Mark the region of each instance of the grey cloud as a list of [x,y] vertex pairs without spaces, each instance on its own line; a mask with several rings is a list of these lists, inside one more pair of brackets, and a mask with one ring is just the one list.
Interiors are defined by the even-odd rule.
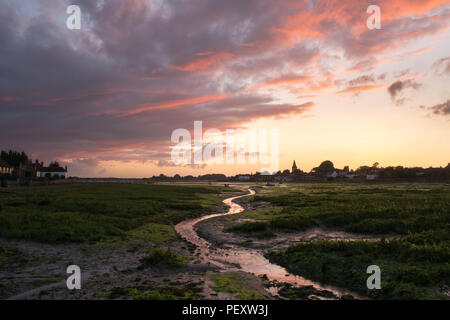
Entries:
[[434,114],[439,115],[446,116],[450,115],[450,99],[445,102],[444,103],[435,105],[436,106],[429,107],[430,110],[432,110]]
[[442,58],[433,63],[433,68],[437,75],[450,75],[450,57],[445,57],[447,58]]
[[387,89],[392,99],[395,99],[403,90],[407,88],[411,88],[415,90],[419,89],[421,86],[421,84],[412,79],[408,79],[408,80],[401,81],[401,80],[396,81],[390,85]]

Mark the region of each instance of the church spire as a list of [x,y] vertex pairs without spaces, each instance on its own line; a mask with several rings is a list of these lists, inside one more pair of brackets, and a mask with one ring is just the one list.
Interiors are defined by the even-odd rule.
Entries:
[[292,167],[292,173],[296,173],[298,169],[297,168],[295,160],[294,161]]

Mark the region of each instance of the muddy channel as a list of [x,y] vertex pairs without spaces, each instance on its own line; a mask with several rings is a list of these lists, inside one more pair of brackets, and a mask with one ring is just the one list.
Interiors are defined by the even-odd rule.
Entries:
[[333,286],[325,285],[290,273],[284,268],[270,262],[263,254],[269,250],[286,247],[298,241],[331,240],[344,240],[348,241],[364,239],[371,240],[376,238],[345,233],[337,231],[326,231],[319,228],[311,229],[307,231],[293,234],[280,235],[271,240],[257,240],[249,242],[238,236],[223,232],[224,221],[229,216],[243,212],[244,208],[236,202],[242,198],[255,194],[254,190],[248,188],[248,194],[224,199],[223,203],[230,207],[226,213],[213,214],[182,222],[175,226],[175,229],[182,238],[196,246],[195,255],[205,263],[213,265],[223,272],[243,271],[269,280],[268,290],[271,295],[277,296],[281,283],[297,287],[311,286],[315,289],[321,291],[330,291],[338,297],[345,295],[350,295],[357,299],[366,299],[353,292]]

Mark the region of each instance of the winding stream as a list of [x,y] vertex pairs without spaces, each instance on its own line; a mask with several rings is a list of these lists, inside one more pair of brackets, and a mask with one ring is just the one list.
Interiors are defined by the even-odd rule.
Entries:
[[[291,284],[296,287],[307,286],[312,286],[318,290],[327,290],[332,292],[339,297],[345,294],[349,294],[358,299],[364,299],[364,298],[352,292],[333,286],[323,285],[318,283],[290,273],[284,268],[278,265],[270,263],[268,259],[265,258],[262,250],[241,247],[232,245],[225,249],[216,247],[206,240],[198,235],[194,228],[197,223],[209,219],[222,216],[236,214],[245,211],[243,207],[232,201],[239,198],[255,194],[252,189],[248,189],[249,194],[227,198],[222,202],[230,207],[226,213],[213,214],[190,220],[184,221],[176,225],[175,229],[182,238],[193,244],[197,247],[195,254],[206,262],[219,268],[223,271],[235,271],[239,270],[259,276],[266,275],[269,280]],[[272,287],[267,290],[273,294],[277,294],[278,288]]]

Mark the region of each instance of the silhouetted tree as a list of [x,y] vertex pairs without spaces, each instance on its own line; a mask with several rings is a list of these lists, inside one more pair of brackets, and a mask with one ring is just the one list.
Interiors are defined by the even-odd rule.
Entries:
[[58,162],[56,161],[54,161],[49,164],[49,168],[59,168],[60,166]]
[[323,161],[318,167],[313,168],[313,171],[318,174],[321,175],[325,175],[335,170],[334,165],[330,160],[325,160],[327,161]]
[[368,166],[360,166],[356,171],[357,173],[362,174],[368,174],[370,173],[372,168]]
[[0,159],[2,159],[15,168],[19,168],[20,164],[24,164],[28,162],[28,157],[25,152],[21,152],[10,150],[8,152],[4,151],[1,151],[0,155]]

